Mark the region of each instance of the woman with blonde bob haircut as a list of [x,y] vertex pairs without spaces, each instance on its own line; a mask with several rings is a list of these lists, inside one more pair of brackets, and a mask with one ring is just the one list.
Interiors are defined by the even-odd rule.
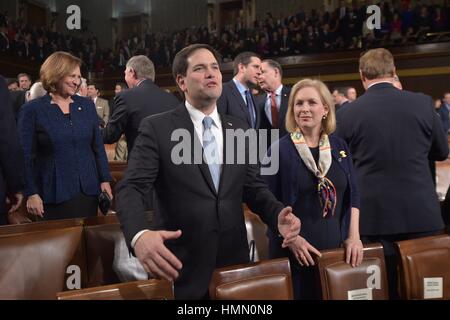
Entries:
[[89,99],[76,95],[81,82],[80,67],[83,61],[65,52],[54,52],[41,66],[40,74],[42,85],[48,94],[30,101],[22,107],[19,119],[19,132],[25,159],[25,172],[26,184],[24,195],[27,200],[27,209],[29,213],[47,220],[84,217],[97,215],[98,209],[98,196],[103,190],[112,198],[110,183],[111,179],[106,155],[98,124],[98,119],[94,103]]
[[320,299],[320,294],[316,289],[315,270],[309,266],[314,265],[313,255],[321,256],[319,250],[337,248],[344,245],[346,252],[346,262],[355,267],[362,262],[363,254],[359,231],[359,195],[356,189],[352,160],[345,142],[332,134],[336,128],[335,109],[332,97],[326,85],[319,80],[305,79],[298,82],[291,90],[286,118],[286,127],[290,135],[283,136],[277,143],[277,147],[272,146],[268,153],[279,149],[279,170],[275,175],[263,176],[277,198],[287,206],[291,206],[302,223],[301,231],[294,244],[289,247],[290,250],[281,248],[279,236],[269,233],[269,252],[270,258],[290,256],[295,299]]

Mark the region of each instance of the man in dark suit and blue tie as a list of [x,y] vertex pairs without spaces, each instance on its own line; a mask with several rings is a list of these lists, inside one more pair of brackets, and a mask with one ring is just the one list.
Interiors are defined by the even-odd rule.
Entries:
[[9,212],[17,210],[22,202],[23,196],[20,191],[23,189],[23,171],[24,165],[22,152],[20,146],[12,104],[4,77],[0,76],[0,225],[7,224],[7,215],[6,200],[11,206]]
[[243,52],[236,56],[233,63],[234,78],[230,81],[224,84],[222,94],[217,102],[217,105],[219,113],[230,115],[241,119],[248,124],[249,128],[258,129],[263,127],[262,111],[257,105],[255,98],[251,92],[252,88],[257,87],[260,74],[261,60],[258,55],[252,52]]
[[[248,160],[249,148],[236,149],[228,135],[229,130],[248,129],[247,124],[236,118],[218,113],[216,102],[222,91],[222,78],[216,52],[209,45],[195,44],[182,49],[175,57],[173,64],[173,75],[186,100],[175,109],[143,120],[123,179],[118,185],[117,200],[118,214],[128,246],[133,250],[147,272],[155,277],[174,280],[175,299],[206,299],[211,276],[216,267],[249,262],[249,250],[242,206],[242,201],[278,234],[284,238],[284,246],[292,243],[300,229],[300,222],[288,207],[277,201],[259,175],[259,166],[249,163],[239,164],[235,161],[241,151]],[[154,221],[149,224],[145,214],[145,197],[153,187],[156,194],[156,209]],[[228,155],[232,150],[235,156],[230,163]]]

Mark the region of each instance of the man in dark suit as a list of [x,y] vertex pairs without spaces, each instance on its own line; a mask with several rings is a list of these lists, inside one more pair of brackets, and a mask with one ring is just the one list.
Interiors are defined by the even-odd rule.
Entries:
[[[128,246],[132,248],[147,272],[156,277],[174,280],[175,294],[176,299],[197,299],[206,298],[210,280],[215,267],[249,262],[249,250],[241,201],[246,202],[250,209],[261,216],[271,229],[285,238],[284,245],[292,243],[300,229],[300,222],[288,207],[277,201],[259,175],[259,166],[247,163],[237,164],[236,159],[243,154],[248,160],[249,148],[238,149],[229,139],[227,130],[248,129],[247,125],[239,119],[218,113],[216,103],[222,91],[222,78],[216,52],[209,45],[195,44],[182,49],[174,58],[173,73],[179,88],[186,101],[173,110],[144,119],[123,179],[119,184],[117,196],[118,214]],[[150,224],[147,220],[144,211],[145,194],[154,187],[157,200],[154,222]],[[232,151],[235,157],[230,160],[229,155]]]
[[279,138],[287,134],[285,123],[286,114],[288,106],[289,97],[291,88],[283,85],[282,82],[282,66],[275,60],[268,59],[261,62],[261,74],[259,80],[259,84],[262,90],[266,92],[260,100],[260,104],[259,108],[262,109],[265,120],[268,124],[270,129],[279,129]]
[[4,78],[0,75],[0,225],[7,224],[7,209],[6,204],[11,205],[9,212],[17,210],[22,202],[23,197],[21,193],[23,186],[23,157],[20,146],[17,130],[10,98],[7,86]]
[[179,102],[174,95],[166,92],[158,87],[154,84],[155,74],[155,69],[152,61],[145,56],[141,55],[132,57],[127,63],[125,74],[125,81],[130,89],[119,93],[115,101],[114,112],[103,131],[103,143],[110,144],[117,142],[124,133],[127,141],[128,155],[134,146],[134,142],[138,134],[138,129],[141,122],[145,117],[163,112],[174,108]]
[[263,115],[261,109],[257,107],[257,103],[251,91],[252,88],[258,85],[260,73],[261,61],[258,55],[252,52],[244,52],[237,55],[233,63],[234,73],[234,78],[230,81],[224,84],[222,94],[217,102],[217,105],[219,113],[230,115],[241,119],[248,124],[250,128],[258,129],[263,127],[262,117]]
[[441,106],[438,110],[438,111],[445,134],[450,134],[450,92],[446,92],[448,93],[444,93],[444,98],[442,101]]
[[337,112],[343,108],[349,103],[350,103],[349,99],[346,97],[347,89],[349,88],[345,87],[338,87],[333,90],[332,95],[334,100],[336,113]]
[[383,243],[388,273],[390,294],[393,299],[398,297],[396,290],[397,280],[396,267],[399,260],[393,243],[397,241],[416,238],[437,233],[444,227],[439,207],[439,203],[428,164],[428,159],[439,161],[446,159],[449,151],[446,137],[442,133],[442,127],[434,109],[434,104],[431,98],[425,95],[397,89],[392,85],[392,79],[396,73],[393,56],[388,50],[382,48],[370,50],[360,58],[359,66],[361,79],[366,92],[355,101],[348,105],[345,115],[338,124],[336,133],[346,140],[350,148],[355,166],[357,181],[361,195],[361,209],[360,231],[363,241]]
[[27,91],[22,90],[18,89],[20,90],[10,91],[10,98],[12,102],[12,107],[15,118],[17,121],[21,106],[25,104],[26,100],[26,95]]

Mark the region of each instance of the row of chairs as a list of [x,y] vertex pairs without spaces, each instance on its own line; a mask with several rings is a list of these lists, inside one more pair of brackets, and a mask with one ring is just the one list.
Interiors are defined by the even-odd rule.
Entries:
[[[353,268],[344,261],[344,249],[327,250],[322,252],[322,257],[316,259],[323,300],[389,300],[385,263],[382,245],[376,244],[364,247],[364,260],[360,266]],[[398,242],[397,246],[401,256],[401,285],[403,299],[450,299],[450,236],[446,235],[435,236]],[[209,288],[210,299],[227,300],[289,300],[293,298],[290,266],[288,258],[282,258],[226,267],[215,270],[212,277]],[[63,300],[72,299],[174,299],[173,284],[166,280],[148,280],[60,293],[57,298]]]

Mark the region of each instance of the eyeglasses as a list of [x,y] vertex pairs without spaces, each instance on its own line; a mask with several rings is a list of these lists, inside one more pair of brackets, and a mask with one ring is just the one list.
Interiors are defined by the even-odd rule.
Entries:
[[337,202],[337,194],[336,189],[333,183],[328,178],[324,177],[319,179],[318,186],[318,194],[320,203],[322,210],[322,214],[324,218],[330,213],[334,216]]

